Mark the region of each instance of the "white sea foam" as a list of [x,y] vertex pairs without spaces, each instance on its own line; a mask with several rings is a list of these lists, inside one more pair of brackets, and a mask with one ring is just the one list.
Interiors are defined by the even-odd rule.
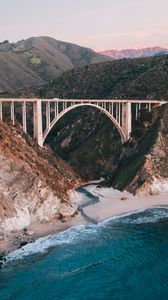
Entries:
[[[142,209],[127,213],[109,218],[97,224],[97,226],[100,226],[105,225],[112,222],[113,221],[117,221],[117,219],[120,223],[131,224],[136,224],[149,223],[149,222],[153,223],[158,221],[163,218],[168,218],[168,207],[164,206],[153,206],[153,207]],[[134,215],[135,217],[138,215],[143,213],[146,212],[151,213],[151,215],[149,217],[145,216],[140,217],[136,219],[133,219]],[[159,210],[162,209],[161,211]]]
[[[90,238],[95,239],[97,235],[101,234],[103,228],[105,228],[109,224],[113,222],[116,224],[116,222],[128,224],[132,224],[153,223],[158,221],[163,218],[168,218],[168,211],[167,207],[159,206],[155,205],[134,211],[128,212],[108,218],[105,220],[101,221],[96,225],[92,224],[86,225],[80,225],[72,227],[65,231],[58,234],[53,235],[41,238],[37,240],[33,243],[28,244],[6,256],[6,262],[21,259],[30,255],[47,252],[49,248],[61,245],[77,243],[79,241],[84,241]],[[113,189],[98,189],[95,185],[91,185],[86,188],[86,190],[95,196],[99,196],[100,202],[103,198],[103,202],[109,198],[109,203],[111,203],[111,198],[114,197],[114,201],[119,202],[121,197],[122,193]],[[125,194],[134,201],[136,200],[130,193]],[[83,195],[83,201],[88,199],[88,196]],[[127,205],[127,201],[122,202],[123,205]],[[147,214],[143,212],[148,211]],[[112,203],[113,206],[116,203]],[[140,199],[138,199],[139,204]]]
[[148,211],[148,216],[141,216],[137,218],[133,219],[134,218],[125,218],[123,221],[123,223],[130,224],[140,224],[151,223],[155,223],[164,218],[168,218],[168,208],[166,207],[154,207],[156,208],[146,210],[144,211]]
[[26,245],[21,248],[14,251],[5,257],[6,261],[7,262],[20,259],[27,256],[32,255],[39,253],[43,253],[47,251],[50,248],[56,246],[77,242],[77,240],[81,239],[81,231],[83,235],[88,235],[95,232],[96,234],[96,230],[95,226],[91,225],[80,225],[78,226],[72,227],[58,234],[56,234],[41,238],[32,243],[30,243]]
[[[150,209],[147,209],[129,213],[118,216],[115,216],[101,222],[96,225],[81,225],[72,227],[65,231],[58,234],[53,235],[41,238],[37,240],[33,243],[28,244],[6,256],[6,263],[16,260],[22,259],[27,256],[36,254],[41,253],[46,253],[49,248],[61,245],[77,243],[79,241],[86,240],[86,237],[92,236],[100,233],[97,230],[101,227],[105,227],[109,223],[119,220],[121,223],[128,224],[133,224],[152,223],[156,222],[163,218],[168,218],[168,207],[162,207],[158,206]],[[148,214],[148,216],[141,216],[137,217],[139,213],[140,215],[146,211]]]

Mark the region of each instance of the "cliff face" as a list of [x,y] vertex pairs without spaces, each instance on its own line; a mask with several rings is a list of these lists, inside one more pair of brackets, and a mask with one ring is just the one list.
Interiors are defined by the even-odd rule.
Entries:
[[65,216],[71,216],[76,212],[76,207],[71,202],[71,198],[70,191],[79,186],[80,181],[70,168],[47,147],[41,149],[36,145],[34,141],[27,136],[23,138],[21,129],[18,127],[11,127],[5,124],[0,123],[0,233],[1,237],[6,233],[17,230],[23,229],[34,222],[46,222],[58,219]]
[[[0,126],[0,237],[9,232],[23,229],[33,223],[39,223],[53,221],[67,216],[71,216],[75,214],[76,208],[71,201],[70,191],[78,187],[81,183],[80,179],[75,174],[72,169],[46,146],[42,149],[38,147],[34,141],[26,135],[23,134],[20,126],[14,127],[1,123]],[[112,135],[110,141],[109,134],[105,135],[103,130],[104,141],[109,145],[111,140],[114,139],[114,144],[111,149],[106,149],[108,157],[112,157],[108,167],[108,183],[112,186],[121,190],[126,189],[134,193],[143,192],[155,193],[162,189],[166,189],[168,185],[168,141],[167,137],[168,133],[168,105],[155,109],[150,124],[145,128],[141,127],[138,132],[134,132],[131,141],[123,146],[119,144],[117,136]],[[95,129],[93,127],[93,133],[87,137],[90,141],[89,145],[84,139],[83,143],[86,144],[86,155],[89,148],[91,155],[88,166],[98,150],[98,154],[106,150],[99,147],[97,151],[95,145],[91,143],[92,137],[95,133]],[[62,142],[62,147],[68,146],[71,140],[66,140],[66,134]],[[81,167],[85,152],[79,152],[81,159]],[[102,167],[107,162],[102,161]],[[70,158],[75,160],[75,155]],[[75,127],[68,129],[73,131]],[[97,142],[101,142],[98,137]],[[102,119],[102,125],[105,120]]]
[[153,113],[152,120],[147,128],[142,127],[133,132],[132,140],[123,147],[119,157],[119,162],[118,167],[115,172],[112,173],[109,182],[114,188],[122,190],[125,189],[134,194],[142,192],[153,194],[168,191],[168,122],[168,106],[167,104],[163,106],[156,108]]
[[128,184],[127,189],[132,192],[147,192],[153,194],[168,191],[168,105],[164,105],[160,110],[159,115],[159,121],[156,133],[155,139],[153,139],[153,144],[150,150],[146,154],[144,158],[144,162],[131,182]]

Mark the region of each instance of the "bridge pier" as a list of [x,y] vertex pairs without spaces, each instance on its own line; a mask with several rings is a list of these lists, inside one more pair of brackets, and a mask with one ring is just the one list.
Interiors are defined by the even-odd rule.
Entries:
[[122,113],[122,128],[126,138],[126,142],[131,137],[132,127],[132,115],[131,106],[131,102],[125,102],[124,104],[123,102]]
[[22,118],[23,130],[26,134],[27,132],[27,118],[26,107],[26,103],[25,100],[22,104]]
[[34,136],[37,141],[38,145],[41,147],[43,147],[43,137],[42,120],[42,104],[40,99],[37,99],[35,103],[34,101],[34,108],[33,106],[34,112]]
[[10,107],[11,112],[11,116],[12,124],[15,125],[15,121],[14,108],[14,103],[12,100]]
[[47,102],[46,105],[46,127],[48,128],[49,127],[51,122],[50,119],[50,102]]
[[3,109],[2,102],[1,100],[0,103],[0,120],[2,123],[3,119],[3,112],[2,107]]

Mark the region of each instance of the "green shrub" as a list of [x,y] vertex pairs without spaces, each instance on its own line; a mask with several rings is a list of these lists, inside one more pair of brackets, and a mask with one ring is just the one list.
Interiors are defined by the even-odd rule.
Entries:
[[34,56],[31,58],[31,63],[35,65],[40,65],[41,63],[41,58]]
[[128,165],[120,171],[118,175],[116,176],[113,184],[115,188],[122,190],[128,185],[139,170],[142,167],[145,162],[145,157],[143,156],[139,156],[141,157],[138,157],[134,160]]

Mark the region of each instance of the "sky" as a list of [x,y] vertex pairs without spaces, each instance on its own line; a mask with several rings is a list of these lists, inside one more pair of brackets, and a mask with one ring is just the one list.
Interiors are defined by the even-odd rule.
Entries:
[[138,48],[156,46],[168,47],[168,0],[78,0],[0,0],[0,41],[8,40],[13,42],[33,36],[50,36],[59,40],[70,42],[91,48],[97,51],[112,49],[120,50],[118,49]]

